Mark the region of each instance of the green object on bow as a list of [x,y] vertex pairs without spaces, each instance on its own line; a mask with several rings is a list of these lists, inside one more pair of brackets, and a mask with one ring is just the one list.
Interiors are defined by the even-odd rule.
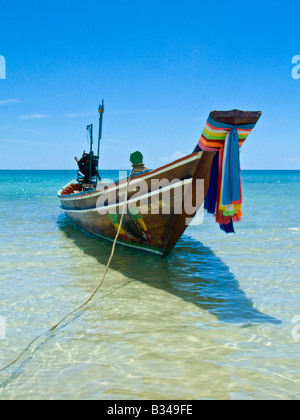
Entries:
[[142,164],[143,164],[143,156],[141,152],[137,151],[133,153],[130,156],[130,160],[133,165]]

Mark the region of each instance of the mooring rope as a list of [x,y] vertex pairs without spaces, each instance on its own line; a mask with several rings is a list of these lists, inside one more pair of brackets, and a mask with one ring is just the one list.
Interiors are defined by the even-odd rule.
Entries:
[[102,285],[103,283],[114,255],[116,244],[121,230],[126,208],[129,188],[129,185],[133,171],[133,169],[130,173],[127,183],[126,192],[120,220],[117,232],[113,242],[111,253],[108,261],[102,276],[101,280],[94,291],[90,296],[85,302],[62,318],[60,321],[44,333],[34,338],[22,351],[14,360],[2,368],[0,368],[0,372],[4,371],[18,362],[22,357],[31,347],[36,341],[42,337],[50,332],[54,332],[66,319],[77,312],[88,304],[94,297]]

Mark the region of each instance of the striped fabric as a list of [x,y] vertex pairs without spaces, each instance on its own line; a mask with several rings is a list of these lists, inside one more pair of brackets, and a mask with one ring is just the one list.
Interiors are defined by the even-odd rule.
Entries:
[[213,151],[221,149],[224,145],[227,134],[234,128],[237,130],[239,139],[239,148],[242,145],[252,130],[255,126],[255,124],[251,124],[236,126],[215,121],[211,116],[209,116],[198,144],[201,149],[205,151]]
[[232,222],[236,222],[240,220],[242,216],[241,208],[242,204],[242,195],[240,171],[239,153],[239,149],[242,145],[256,124],[232,125],[215,121],[210,114],[204,129],[199,141],[198,146],[201,150],[208,151],[217,151],[219,155],[218,158],[218,163],[217,185],[211,187],[215,190],[217,190],[215,212],[216,216],[216,220],[226,232],[234,232],[233,228],[223,228],[224,225],[232,225]]

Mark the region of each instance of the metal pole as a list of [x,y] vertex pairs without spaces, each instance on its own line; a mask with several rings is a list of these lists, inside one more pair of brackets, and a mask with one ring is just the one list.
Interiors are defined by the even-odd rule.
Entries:
[[90,135],[90,154],[89,175],[89,182],[91,185],[92,172],[93,154],[92,145],[93,147],[93,124],[87,126],[87,129]]
[[98,158],[97,167],[97,172],[98,170],[99,165],[100,151],[100,144],[102,136],[102,124],[103,120],[104,106],[104,100],[102,100],[102,105],[99,105],[99,107],[98,111],[100,115],[99,116],[99,125],[98,142],[98,147],[97,154]]

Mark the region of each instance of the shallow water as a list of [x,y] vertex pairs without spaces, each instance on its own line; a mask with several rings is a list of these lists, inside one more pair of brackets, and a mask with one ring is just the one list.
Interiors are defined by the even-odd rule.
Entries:
[[[298,399],[300,395],[300,307],[299,254],[300,222],[297,210],[300,206],[300,171],[243,171],[243,220],[236,225],[236,235],[227,235],[219,229],[209,214],[202,225],[190,227],[167,259],[118,246],[103,286],[91,304],[53,333],[46,332],[69,312],[86,300],[100,280],[111,250],[111,244],[83,233],[62,214],[55,192],[75,176],[74,171],[0,171],[1,200],[0,205],[0,290],[1,296],[0,317],[0,367],[12,361],[31,340],[44,333],[17,364],[0,374],[0,399]],[[116,177],[116,173],[106,171],[106,178]]]

